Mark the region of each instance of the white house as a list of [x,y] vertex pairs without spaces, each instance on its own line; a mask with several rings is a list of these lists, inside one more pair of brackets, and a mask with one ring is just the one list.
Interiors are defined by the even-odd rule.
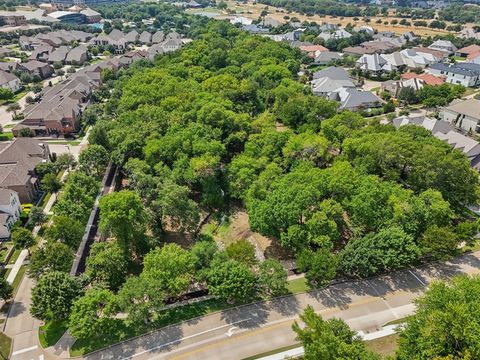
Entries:
[[446,121],[457,127],[461,128],[467,131],[480,132],[480,100],[474,99],[470,99],[466,100],[458,100],[453,102],[448,106],[443,108],[440,113],[442,120]]
[[6,89],[8,89],[15,93],[21,89],[21,84],[20,79],[16,76],[12,74],[6,72],[2,70],[0,70],[0,87]]
[[456,46],[450,41],[444,40],[437,40],[427,47],[434,50],[444,51],[450,54],[451,54],[458,50]]
[[475,87],[480,85],[480,65],[475,63],[457,63],[453,65],[448,65],[444,63],[437,63],[433,64],[429,67],[429,71],[432,75],[441,76],[447,76],[446,82],[454,84],[460,84],[466,87]]
[[18,193],[12,190],[6,189],[0,189],[0,241],[5,241],[9,239],[11,234],[11,230],[16,221],[19,219],[21,211],[21,207],[19,198]]

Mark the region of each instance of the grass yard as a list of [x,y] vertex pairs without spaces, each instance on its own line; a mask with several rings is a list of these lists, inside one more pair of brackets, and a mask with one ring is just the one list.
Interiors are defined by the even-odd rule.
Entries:
[[67,326],[66,322],[50,322],[40,327],[39,332],[39,340],[42,347],[45,348],[55,345],[65,332],[67,330]]
[[288,283],[287,288],[289,292],[293,294],[306,292],[310,289],[309,288],[304,277],[300,278],[288,281]]
[[10,354],[12,339],[6,335],[2,332],[0,332],[0,358],[6,360],[10,358]]
[[[107,338],[101,339],[97,337],[86,340],[77,340],[70,350],[70,357],[80,356],[105,347],[145,333],[142,329],[137,330],[131,327],[127,327],[122,320],[117,319],[112,325]],[[157,329],[197,317],[202,316],[234,306],[222,301],[213,299],[193,304],[179,307],[165,311],[161,318],[157,322]]]
[[76,146],[80,145],[81,141],[77,140],[73,140],[69,141],[59,140],[61,141],[47,141],[48,144],[59,145],[65,145]]
[[21,266],[12,284],[13,290],[13,292],[15,295],[25,274],[26,270],[26,266]]
[[394,354],[398,347],[399,334],[393,334],[388,336],[369,341],[366,341],[367,348],[372,351],[379,354],[384,358],[388,356],[394,355]]
[[8,141],[13,139],[13,137],[14,137],[12,132],[5,132],[0,134],[0,141]]
[[411,316],[407,316],[403,318],[397,319],[389,322],[383,325],[385,326],[394,325],[398,325],[402,324],[406,322],[411,318],[414,316],[412,314]]

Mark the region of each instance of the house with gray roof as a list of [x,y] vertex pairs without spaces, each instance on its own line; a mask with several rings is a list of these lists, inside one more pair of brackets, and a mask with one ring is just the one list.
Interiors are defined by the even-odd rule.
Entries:
[[440,114],[440,118],[459,128],[477,133],[480,133],[480,100],[474,99],[469,99],[465,100],[454,100],[450,105],[445,107],[441,109]]
[[69,51],[65,59],[65,63],[67,64],[74,65],[81,65],[85,63],[88,59],[88,49],[83,45],[79,45]]
[[151,44],[152,40],[152,34],[150,32],[144,31],[140,34],[139,41],[143,44]]
[[330,97],[332,93],[335,93],[339,91],[343,88],[355,88],[355,85],[346,70],[340,67],[333,67],[333,66],[321,70],[313,74],[313,78],[311,82],[312,90],[315,95],[326,97]]
[[0,70],[0,88],[7,89],[15,93],[20,90],[22,86],[19,78],[13,74],[7,72],[2,70]]
[[438,76],[447,76],[446,82],[454,84],[460,84],[466,87],[475,87],[480,85],[480,64],[470,63],[457,63],[452,65],[443,63],[432,64],[429,68],[429,72],[433,75]]
[[318,53],[313,62],[314,65],[327,65],[335,61],[338,61],[342,59],[342,58],[339,53],[330,51],[323,51]]
[[355,88],[347,88],[343,87],[338,91],[331,96],[330,95],[330,99],[340,101],[340,109],[353,111],[365,109],[374,108],[382,106],[383,102],[381,99],[371,92],[367,91],[359,90]]
[[373,75],[380,75],[385,72],[390,72],[391,68],[387,66],[387,62],[381,55],[377,54],[366,54],[359,58],[356,62],[356,67]]
[[61,63],[63,64],[67,55],[70,50],[70,47],[66,46],[60,46],[60,47],[52,51],[48,56],[48,62],[51,63]]
[[323,39],[325,41],[332,39],[334,40],[345,39],[349,38],[353,35],[344,29],[339,29],[332,32],[324,32],[320,33],[318,37]]
[[138,32],[134,29],[135,30],[132,30],[126,34],[125,35],[125,41],[128,43],[135,43],[139,40],[139,36],[140,36]]
[[313,79],[317,79],[325,77],[328,77],[332,79],[339,80],[346,80],[344,79],[350,80],[350,76],[346,70],[344,69],[345,68],[332,66],[318,71],[313,74]]
[[246,25],[242,26],[242,30],[246,31],[253,34],[268,34],[270,30],[267,28],[261,27],[260,25],[256,24],[248,24],[250,25]]
[[39,179],[35,171],[35,167],[40,163],[48,161],[50,153],[48,145],[41,141],[33,138],[19,137],[10,142],[0,144],[0,189],[5,189],[12,190],[18,193],[18,196],[21,203],[33,203],[38,196],[40,191],[40,186]]
[[32,60],[26,63],[22,63],[18,65],[18,71],[28,73],[32,75],[36,75],[43,79],[50,77],[53,73],[54,71],[53,67],[46,63],[35,60]]
[[428,48],[435,50],[443,51],[449,54],[449,55],[454,53],[458,50],[456,46],[450,41],[446,40],[435,40]]
[[152,35],[151,42],[154,44],[160,43],[164,41],[165,39],[165,35],[163,31],[157,31]]

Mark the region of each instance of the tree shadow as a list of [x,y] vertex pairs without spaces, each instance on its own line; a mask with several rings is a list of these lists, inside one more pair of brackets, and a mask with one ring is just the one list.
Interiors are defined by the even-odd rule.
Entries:
[[263,324],[267,321],[270,310],[268,304],[264,302],[259,302],[222,311],[221,318],[227,323],[243,329],[249,329],[258,327]]
[[286,296],[271,300],[270,305],[271,309],[278,312],[283,316],[292,316],[298,314],[300,309],[300,305],[297,297],[293,296]]

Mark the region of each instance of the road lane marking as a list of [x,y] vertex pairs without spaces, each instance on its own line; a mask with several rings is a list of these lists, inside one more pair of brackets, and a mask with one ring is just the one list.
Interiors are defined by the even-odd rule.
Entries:
[[235,326],[232,327],[226,332],[226,334],[229,338],[230,337],[233,335],[233,331],[239,328]]
[[132,359],[132,358],[151,352],[155,350],[160,349],[166,346],[172,345],[183,341],[192,338],[211,332],[236,324],[244,322],[250,320],[250,318],[246,318],[241,320],[220,326],[191,335],[178,339],[174,340],[146,350],[142,351],[130,356],[120,359],[123,360]]
[[12,356],[18,355],[24,353],[35,350],[39,347],[36,345],[31,347],[15,351],[12,354]]

